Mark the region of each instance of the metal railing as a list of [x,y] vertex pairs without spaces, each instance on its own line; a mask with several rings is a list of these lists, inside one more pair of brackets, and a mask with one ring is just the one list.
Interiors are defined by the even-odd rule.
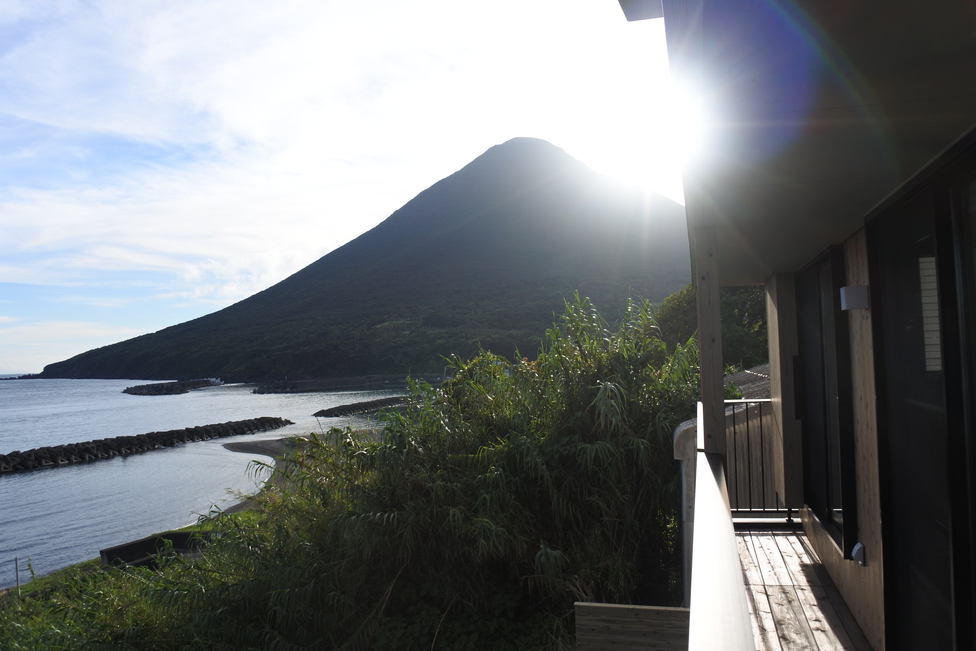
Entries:
[[743,400],[726,400],[726,468],[730,506],[733,511],[759,512],[784,510],[776,495],[773,458],[773,443],[774,425],[771,399],[747,399]]

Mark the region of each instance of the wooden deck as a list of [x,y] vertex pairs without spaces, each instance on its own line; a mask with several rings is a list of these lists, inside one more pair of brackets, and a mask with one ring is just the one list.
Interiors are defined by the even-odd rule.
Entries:
[[828,650],[840,649],[862,651],[871,649],[840,595],[801,531],[736,531],[736,538],[747,590],[757,651],[791,651],[795,649]]

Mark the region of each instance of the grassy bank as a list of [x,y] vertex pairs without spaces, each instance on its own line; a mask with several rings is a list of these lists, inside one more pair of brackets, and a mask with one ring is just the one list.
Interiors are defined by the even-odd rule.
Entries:
[[166,558],[157,569],[131,569],[71,575],[55,591],[13,605],[0,612],[0,648],[270,649],[569,649],[572,643],[574,600],[675,605],[682,594],[677,524],[677,467],[671,456],[671,434],[676,424],[692,415],[699,386],[694,345],[665,345],[648,304],[632,304],[620,326],[612,330],[584,300],[568,309],[558,327],[549,331],[539,357],[513,362],[484,352],[470,361],[454,360],[454,377],[441,387],[414,386],[408,408],[388,415],[382,437],[336,429],[291,454],[282,480],[258,497],[245,517],[221,515],[200,525],[219,534],[200,560]]

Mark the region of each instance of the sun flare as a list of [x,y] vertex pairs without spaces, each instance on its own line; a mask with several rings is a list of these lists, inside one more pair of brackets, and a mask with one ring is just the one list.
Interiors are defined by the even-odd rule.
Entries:
[[701,103],[695,93],[669,83],[653,88],[649,87],[626,106],[620,107],[614,120],[604,122],[583,137],[568,151],[598,172],[627,183],[640,186],[646,190],[662,194],[682,204],[684,200],[681,171],[701,154],[705,141]]

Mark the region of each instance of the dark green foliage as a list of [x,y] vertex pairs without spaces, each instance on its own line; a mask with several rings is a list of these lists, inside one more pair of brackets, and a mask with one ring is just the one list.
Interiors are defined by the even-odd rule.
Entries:
[[411,409],[391,415],[382,441],[334,430],[329,441],[317,441],[294,462],[293,489],[269,502],[264,526],[227,539],[219,554],[208,554],[208,562],[189,567],[173,597],[189,616],[196,612],[197,635],[204,639],[214,630],[231,649],[274,638],[284,648],[391,648],[498,649],[552,647],[571,627],[572,603],[577,600],[674,604],[680,599],[677,515],[676,465],[670,452],[674,425],[692,415],[697,389],[695,350],[681,347],[671,356],[658,335],[648,303],[631,305],[619,330],[613,334],[585,300],[567,311],[559,330],[550,330],[540,358],[513,363],[486,352],[467,363],[455,359],[455,377],[438,389],[416,386]]
[[744,369],[768,362],[768,339],[766,317],[766,297],[764,287],[760,285],[723,288],[721,293],[723,346],[723,356],[725,365]]
[[533,352],[565,301],[578,289],[614,322],[621,316],[630,292],[657,302],[689,281],[689,257],[683,207],[666,199],[616,187],[553,145],[534,139],[517,139],[491,149],[458,172],[421,193],[377,227],[265,291],[215,313],[144,336],[90,351],[47,367],[42,376],[165,379],[220,377],[228,381],[377,374],[439,373],[450,354],[468,359],[483,348],[512,359],[516,349]]
[[573,604],[576,600],[675,605],[681,599],[677,475],[670,444],[674,426],[692,416],[698,391],[697,352],[693,344],[669,351],[659,335],[649,303],[631,303],[615,333],[585,300],[568,307],[559,327],[549,330],[539,359],[511,361],[485,352],[466,362],[454,358],[455,375],[439,389],[415,385],[409,409],[391,414],[381,441],[350,431],[333,430],[324,440],[316,438],[289,462],[284,489],[266,492],[259,504],[261,515],[246,522],[216,518],[224,533],[198,562],[170,565],[144,584],[157,609],[153,618],[130,618],[112,631],[98,630],[96,639],[113,640],[135,649],[571,649]]
[[[723,287],[721,291],[721,312],[724,362],[727,367],[750,368],[768,362],[768,353],[765,292],[761,285],[736,287]],[[697,317],[695,301],[696,294],[693,286],[689,284],[683,289],[667,297],[657,310],[656,315],[664,339],[672,349],[678,343],[684,343],[697,334]]]
[[661,303],[656,312],[656,318],[661,331],[661,335],[670,349],[674,349],[676,345],[685,343],[697,336],[697,322],[696,293],[693,284],[688,284],[682,289],[670,295]]

